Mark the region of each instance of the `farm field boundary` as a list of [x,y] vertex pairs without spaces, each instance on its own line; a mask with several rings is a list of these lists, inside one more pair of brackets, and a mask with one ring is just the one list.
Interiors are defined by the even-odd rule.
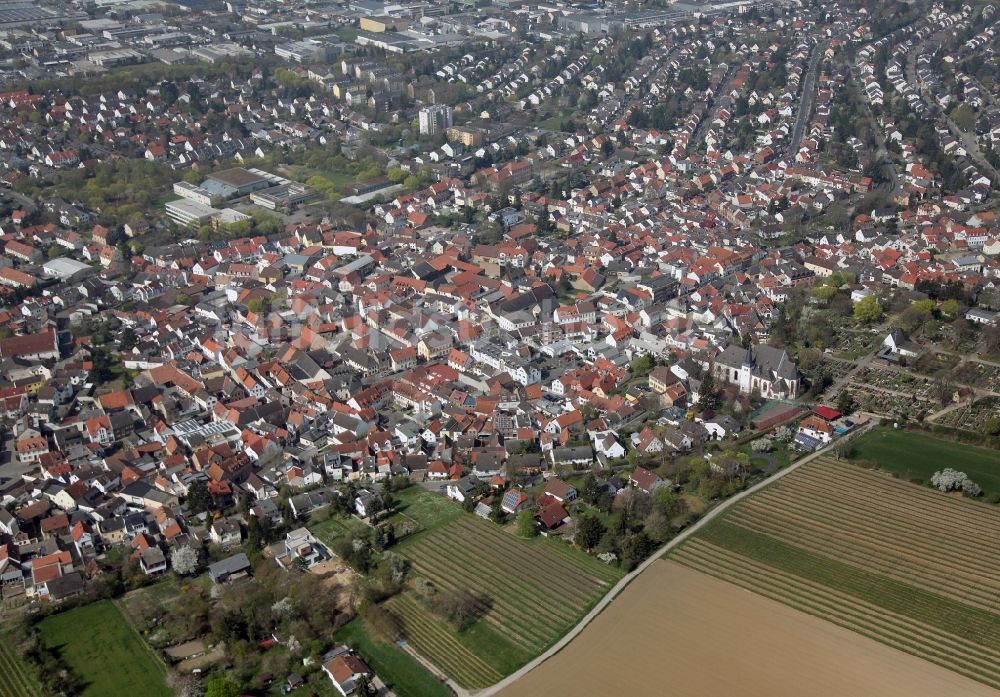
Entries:
[[823,455],[727,511],[670,554],[672,560],[821,618],[1000,690],[1000,514],[994,506],[951,496]]
[[392,599],[386,607],[401,620],[409,644],[456,682],[466,688],[485,688],[525,663],[564,634],[622,577],[620,571],[550,540],[518,538],[486,522],[464,516],[400,546],[400,552],[412,563],[412,573],[429,581],[438,592],[465,589],[488,595],[480,607],[481,617],[470,627],[458,632],[432,615],[412,592]]

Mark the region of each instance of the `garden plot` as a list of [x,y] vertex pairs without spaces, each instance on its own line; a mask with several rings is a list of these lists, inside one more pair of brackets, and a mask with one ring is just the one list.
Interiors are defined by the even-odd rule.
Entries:
[[966,404],[944,414],[934,421],[936,423],[945,426],[981,433],[987,419],[994,418],[1000,419],[1000,397],[986,397],[970,404]]

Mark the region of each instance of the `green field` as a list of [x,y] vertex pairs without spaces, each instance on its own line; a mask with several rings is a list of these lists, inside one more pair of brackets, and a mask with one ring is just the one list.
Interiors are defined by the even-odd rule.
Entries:
[[991,505],[949,495],[828,457],[820,457],[728,510],[669,555],[671,559],[1000,689],[1000,513]]
[[41,697],[42,691],[29,669],[11,647],[12,637],[3,634],[0,638],[0,697]]
[[932,436],[880,426],[858,438],[854,443],[853,459],[875,462],[880,469],[895,473],[907,480],[928,483],[935,472],[948,467],[964,472],[987,493],[1000,493],[1000,453],[993,450],[940,439]]
[[484,520],[463,514],[449,523],[413,537],[399,546],[399,552],[412,561],[411,575],[426,578],[439,590],[464,588],[487,594],[489,602],[482,609],[482,616],[470,627],[458,633],[432,615],[412,593],[391,600],[387,606],[402,620],[408,642],[461,686],[473,688],[490,685],[548,647],[573,626],[620,577],[622,572],[557,541],[540,537],[529,541],[515,536]]
[[82,693],[83,697],[133,697],[138,694],[147,697],[167,697],[171,694],[165,683],[163,667],[130,626],[116,606],[108,601],[80,607],[45,618],[39,625],[46,644],[59,650],[63,661],[82,679],[86,687]]
[[418,486],[412,486],[399,492],[394,493],[395,501],[395,512],[390,521],[409,519],[417,523],[422,531],[432,531],[450,522],[463,515],[464,511],[452,501],[441,495],[430,492]]
[[350,646],[357,651],[383,681],[400,697],[451,697],[452,693],[446,686],[427,671],[419,662],[400,648],[377,637],[368,630],[361,619],[355,619],[337,631],[333,638]]
[[328,546],[332,546],[335,540],[346,535],[351,532],[358,531],[363,531],[367,529],[367,525],[363,522],[354,518],[347,518],[331,517],[321,522],[317,523],[311,522],[307,524],[309,530],[313,534],[322,542]]

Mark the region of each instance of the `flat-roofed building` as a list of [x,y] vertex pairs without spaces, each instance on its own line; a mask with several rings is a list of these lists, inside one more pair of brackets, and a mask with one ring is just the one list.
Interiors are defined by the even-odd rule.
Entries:
[[170,219],[181,225],[199,225],[210,220],[220,213],[219,211],[209,206],[187,199],[183,198],[165,203],[166,213]]
[[61,257],[47,261],[43,265],[43,271],[50,276],[65,280],[84,275],[88,272],[95,270],[92,267],[84,263],[73,259]]
[[294,182],[287,184],[281,185],[250,194],[250,199],[252,203],[271,210],[290,210],[316,197],[317,193],[314,189],[304,184]]
[[237,196],[245,196],[253,192],[270,187],[271,183],[266,177],[261,174],[242,168],[233,168],[210,174],[201,185],[201,189],[208,191],[210,195],[217,195],[227,199]]
[[198,203],[206,206],[210,206],[212,202],[212,197],[211,193],[201,187],[188,183],[190,182],[180,181],[173,184],[173,192],[181,197]]

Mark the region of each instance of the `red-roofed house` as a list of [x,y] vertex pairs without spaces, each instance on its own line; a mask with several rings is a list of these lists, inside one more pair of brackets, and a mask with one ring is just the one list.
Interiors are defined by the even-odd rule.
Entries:
[[345,697],[355,692],[359,681],[362,677],[369,679],[373,678],[375,674],[362,660],[351,654],[337,656],[324,664],[323,669],[339,692]]

